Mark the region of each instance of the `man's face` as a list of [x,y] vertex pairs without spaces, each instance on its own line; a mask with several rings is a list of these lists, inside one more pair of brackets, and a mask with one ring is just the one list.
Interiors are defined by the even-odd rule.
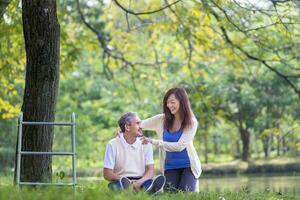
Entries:
[[139,117],[137,116],[135,117],[134,117],[129,125],[127,125],[127,129],[129,134],[134,137],[137,137],[142,136],[141,121]]

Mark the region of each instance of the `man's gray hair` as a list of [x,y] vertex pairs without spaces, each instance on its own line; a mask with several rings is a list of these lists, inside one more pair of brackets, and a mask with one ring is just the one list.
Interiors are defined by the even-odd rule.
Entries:
[[126,123],[127,125],[131,125],[129,124],[131,123],[133,118],[137,116],[137,113],[133,112],[128,112],[126,113],[122,116],[121,117],[118,122],[119,126],[120,127],[122,132],[124,133],[125,131],[125,127]]

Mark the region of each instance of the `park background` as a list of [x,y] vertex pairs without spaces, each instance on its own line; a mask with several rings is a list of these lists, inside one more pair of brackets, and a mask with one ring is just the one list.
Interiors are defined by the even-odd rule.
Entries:
[[[121,1],[73,0],[59,0],[57,4],[57,13],[60,26],[60,78],[55,117],[55,121],[70,121],[72,112],[76,112],[77,177],[88,177],[92,180],[101,180],[104,151],[108,141],[114,137],[118,119],[126,111],[137,111],[141,119],[149,117],[162,112],[162,101],[164,93],[173,86],[185,87],[188,92],[194,113],[199,123],[194,143],[203,166],[203,174],[200,179],[200,190],[244,189],[263,191],[268,190],[295,195],[299,194],[300,150],[299,118],[300,76],[300,24],[300,5],[298,1],[276,1],[216,0],[210,1],[184,0],[180,1],[162,0]],[[13,181],[13,176],[17,135],[17,119],[21,109],[24,94],[26,65],[25,43],[23,34],[21,2],[16,0],[1,1],[0,8],[0,165],[1,185],[10,185]],[[71,158],[53,157],[53,181],[65,181],[71,173]],[[69,128],[55,127],[53,149],[57,151],[71,151],[71,137]],[[156,168],[158,174],[158,150],[154,149]],[[156,137],[153,132],[145,132],[147,136]]]

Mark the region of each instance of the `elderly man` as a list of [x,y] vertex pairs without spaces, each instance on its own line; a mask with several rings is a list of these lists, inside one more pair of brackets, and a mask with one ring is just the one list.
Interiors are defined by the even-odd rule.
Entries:
[[159,192],[163,189],[165,182],[165,177],[161,175],[152,180],[154,172],[153,152],[151,144],[142,144],[142,141],[137,137],[142,136],[141,121],[135,112],[128,112],[121,117],[118,122],[121,130],[123,134],[109,141],[107,145],[105,154],[103,175],[106,180],[110,181],[109,186],[110,189],[116,189],[121,190],[132,187],[136,190],[142,188],[150,194],[155,194]]

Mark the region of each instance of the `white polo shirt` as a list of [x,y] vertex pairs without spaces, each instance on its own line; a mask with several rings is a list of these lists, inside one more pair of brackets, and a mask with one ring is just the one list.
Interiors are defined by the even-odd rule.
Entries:
[[[148,165],[154,164],[153,157],[153,152],[152,145],[149,143],[143,145],[140,139],[138,137],[133,144],[128,144],[122,135],[118,138],[114,138],[107,144],[106,149],[104,160],[104,168],[113,169],[116,174],[123,176],[141,176],[145,169],[145,166]],[[121,167],[120,163],[124,163]]]

